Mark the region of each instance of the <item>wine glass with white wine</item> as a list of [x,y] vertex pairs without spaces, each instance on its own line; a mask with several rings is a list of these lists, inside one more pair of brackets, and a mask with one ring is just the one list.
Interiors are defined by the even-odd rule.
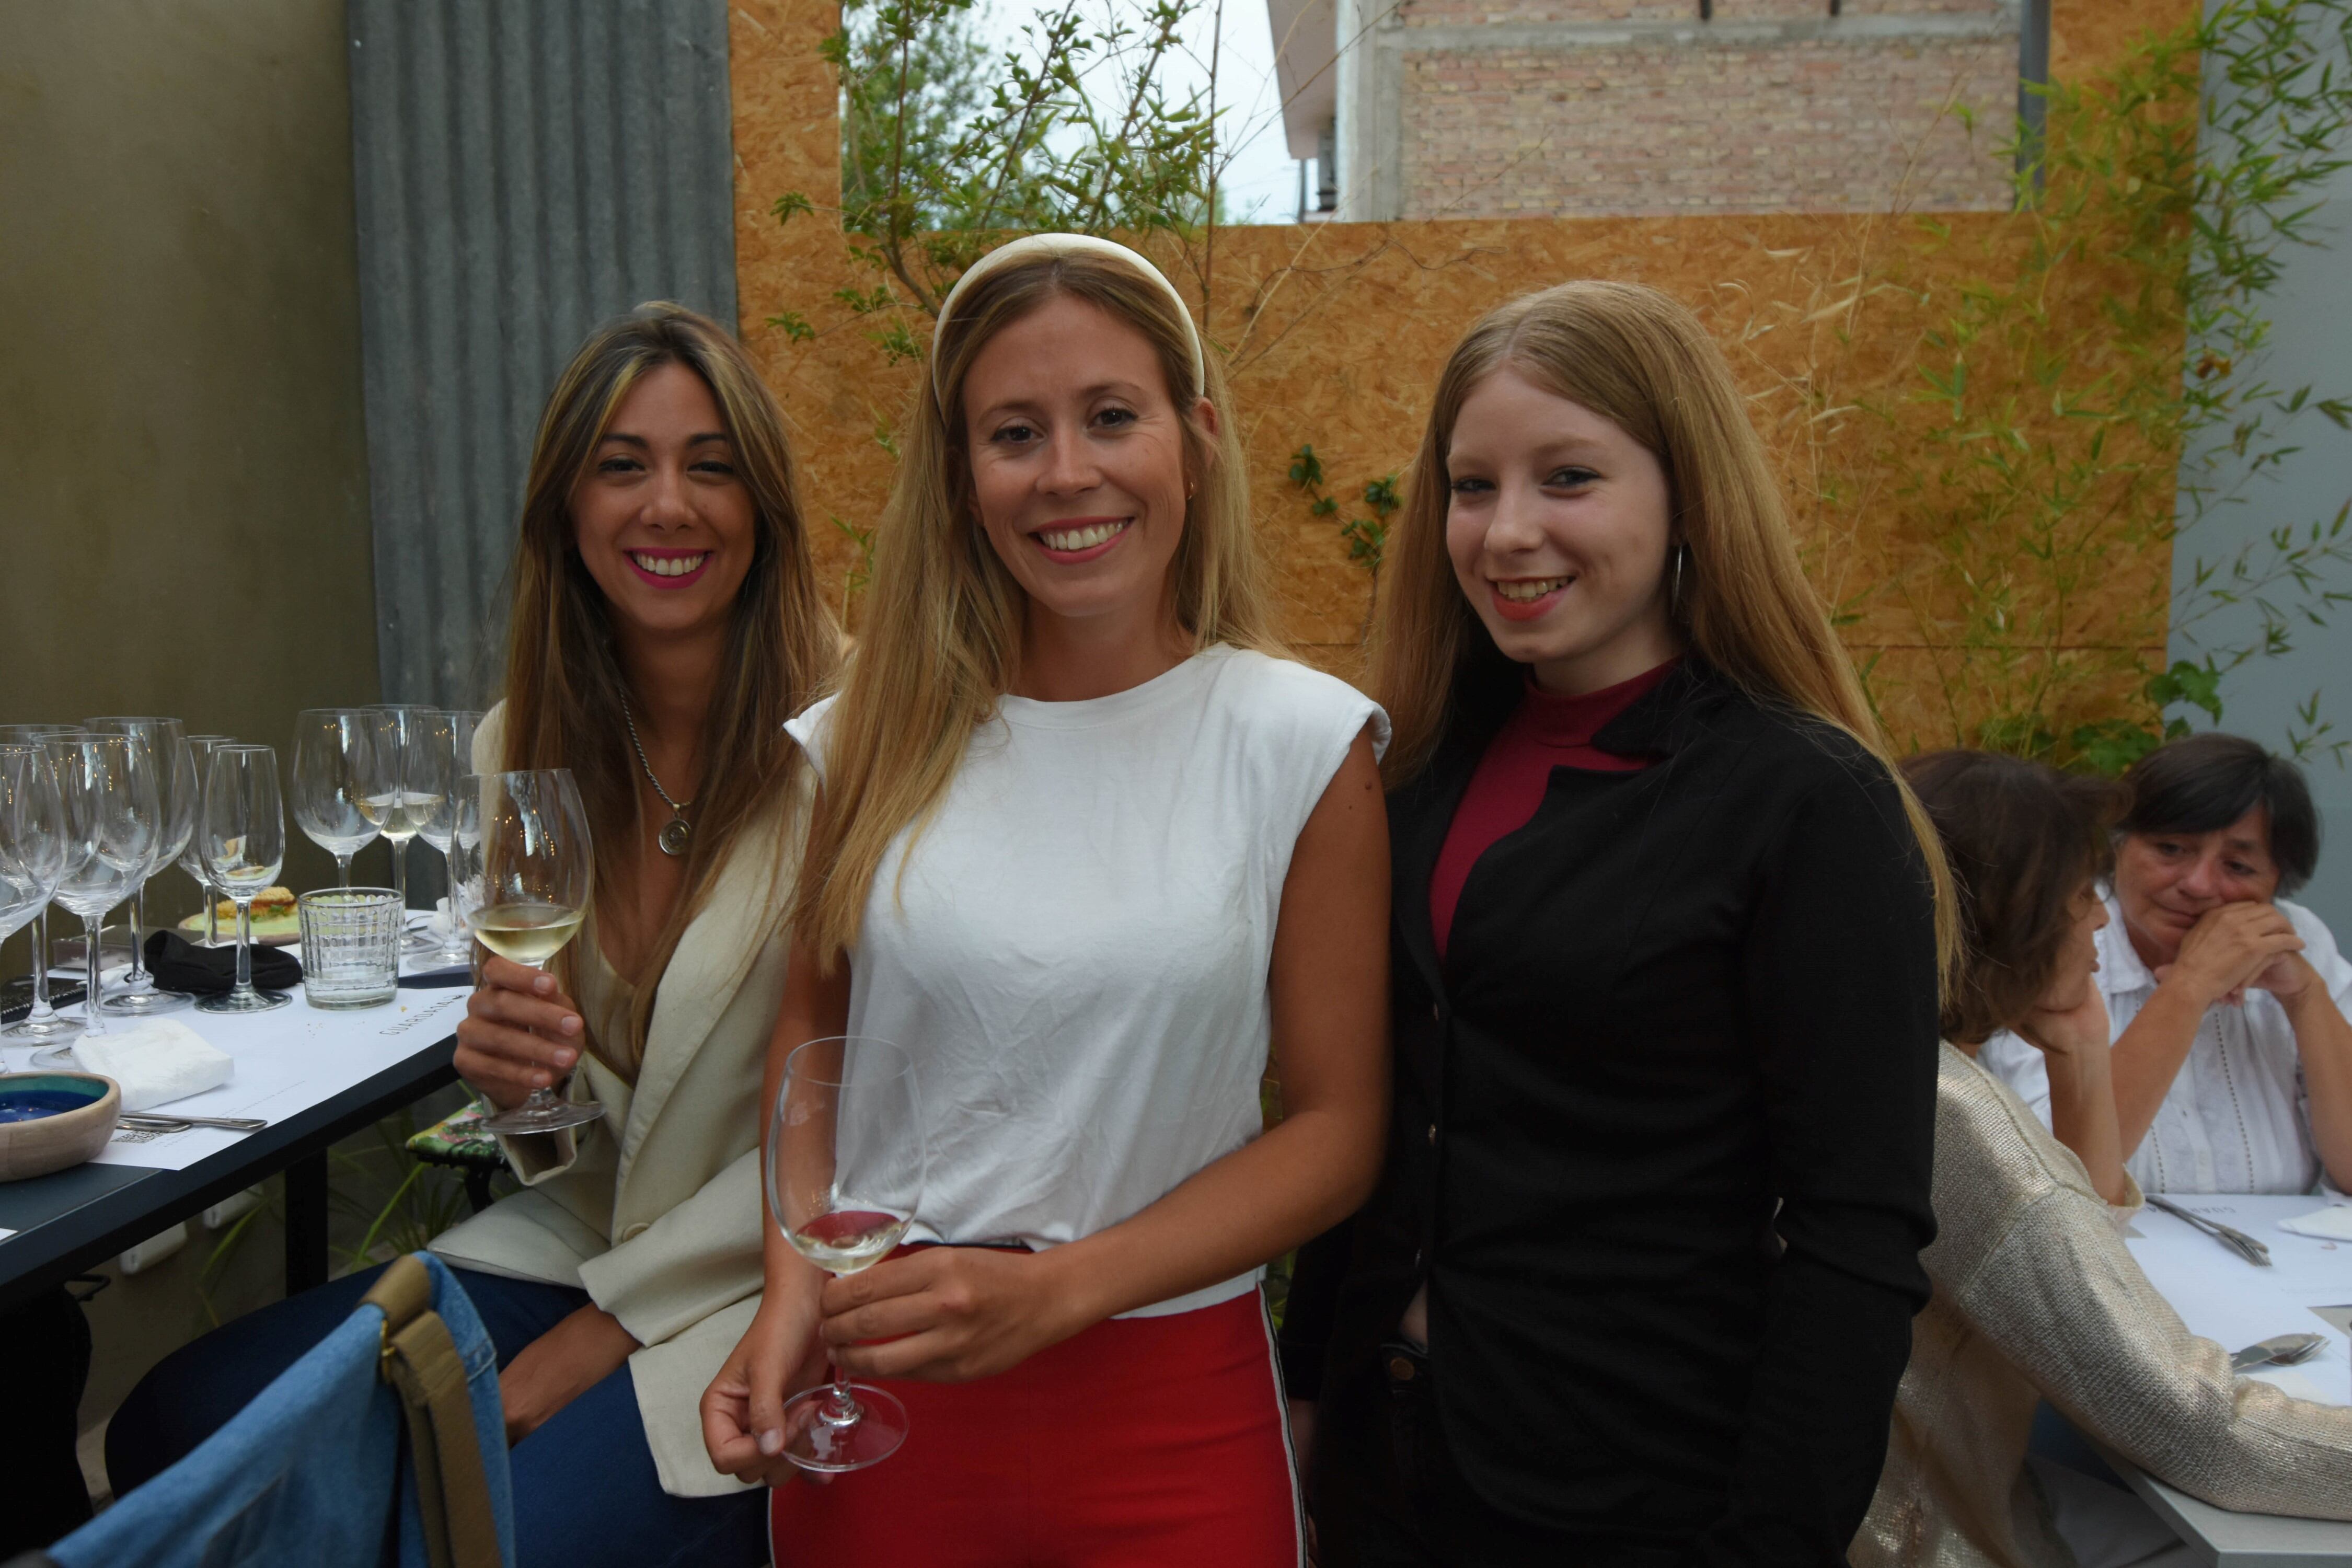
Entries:
[[[832,1037],[805,1042],[789,1056],[765,1150],[771,1216],[789,1244],[806,1260],[837,1278],[859,1272],[888,1257],[913,1221],[927,1178],[927,1152],[915,1066],[909,1054],[893,1042],[868,1037]],[[836,1359],[831,1383],[801,1392],[785,1405],[783,1456],[803,1468],[831,1473],[863,1468],[888,1458],[903,1442],[909,1426],[905,1406],[894,1394],[868,1384],[853,1384]]]
[[[554,769],[469,775],[458,786],[472,795],[478,813],[480,885],[469,893],[468,925],[475,938],[490,951],[518,963],[543,969],[582,925],[593,884],[593,853],[586,815],[570,770]],[[551,1131],[581,1125],[604,1116],[602,1104],[562,1099],[554,1089],[535,1089],[522,1105],[485,1119],[483,1127],[502,1135]]]

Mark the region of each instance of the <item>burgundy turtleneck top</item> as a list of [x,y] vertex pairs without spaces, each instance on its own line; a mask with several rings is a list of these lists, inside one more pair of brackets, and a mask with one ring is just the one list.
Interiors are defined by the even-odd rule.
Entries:
[[1553,769],[1561,766],[1597,772],[1639,772],[1655,759],[1601,752],[1591,743],[1599,731],[1640,697],[1659,684],[1675,665],[1673,658],[1631,679],[1584,695],[1562,696],[1542,691],[1529,676],[1522,700],[1485,751],[1454,813],[1431,880],[1429,893],[1432,927],[1440,960],[1445,957],[1452,921],[1470,872],[1486,849],[1531,821],[1546,793]]

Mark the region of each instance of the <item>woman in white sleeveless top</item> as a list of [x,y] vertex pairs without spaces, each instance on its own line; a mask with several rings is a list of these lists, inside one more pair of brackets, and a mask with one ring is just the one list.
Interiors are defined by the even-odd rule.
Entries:
[[[771,1231],[762,1308],[704,1402],[707,1439],[719,1469],[782,1483],[783,1399],[827,1374],[826,1350],[904,1400],[911,1426],[903,1447],[875,1468],[777,1490],[772,1526],[780,1562],[1296,1564],[1304,1554],[1272,1350],[1256,1287],[1262,1266],[1360,1205],[1374,1178],[1385,1110],[1386,842],[1376,760],[1386,721],[1351,688],[1277,656],[1257,585],[1241,461],[1218,375],[1178,297],[1148,261],[1108,242],[1055,236],[1015,241],[975,265],[947,300],[877,559],[866,623],[843,692],[793,722],[820,779],[766,1092],[775,1094],[787,1054],[805,1039],[851,1032],[894,1039],[914,1057],[921,1089],[929,1176],[902,1256],[829,1284]],[[1263,1135],[1258,1089],[1272,1050],[1286,1116]]]

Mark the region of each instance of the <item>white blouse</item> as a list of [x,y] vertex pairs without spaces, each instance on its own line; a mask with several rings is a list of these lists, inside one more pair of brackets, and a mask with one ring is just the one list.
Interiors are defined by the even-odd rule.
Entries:
[[[878,867],[853,953],[848,1032],[896,1041],[915,1058],[928,1141],[929,1176],[908,1237],[964,1243],[1013,1239],[1037,1248],[1076,1240],[1127,1219],[1262,1131],[1260,1088],[1272,1037],[1268,974],[1283,888],[1297,837],[1360,731],[1385,747],[1386,716],[1349,686],[1302,665],[1220,645],[1136,688],[1101,699],[1061,703],[1003,697],[996,718],[980,727],[933,816],[896,840]],[[1157,1316],[1212,1305],[1253,1289],[1255,1271],[1129,1315]],[[788,725],[823,774],[827,699]]]
[[[2145,1139],[2126,1161],[2127,1171],[2149,1193],[2300,1193],[2315,1190],[2323,1174],[2311,1133],[2306,1093],[2294,1032],[2282,1004],[2267,992],[2249,988],[2242,1005],[2216,1004],[2206,1012],[2193,1043]],[[2108,894],[2109,922],[2097,935],[2100,988],[2110,1017],[2111,1039],[2118,1037],[2154,994],[2158,982],[2129,942],[2117,900]],[[2046,1066],[2040,1050],[2006,1030],[1985,1043],[1978,1060],[2023,1098],[2046,1127],[2052,1122]],[[2304,954],[2339,1010],[2352,1007],[2352,971],[2326,924],[2307,909],[2283,899],[2274,901],[2305,942]]]

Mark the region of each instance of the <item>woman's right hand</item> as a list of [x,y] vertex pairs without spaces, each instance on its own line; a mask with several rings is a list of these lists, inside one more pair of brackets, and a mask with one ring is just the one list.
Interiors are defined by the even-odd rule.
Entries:
[[2208,910],[2184,937],[2174,963],[2156,974],[2160,984],[2182,984],[2205,1006],[2224,1000],[2242,1000],[2244,986],[2285,954],[2302,952],[2304,944],[2287,916],[2272,904],[2241,900]]
[[782,1455],[786,1400],[829,1376],[829,1363],[818,1336],[819,1305],[814,1293],[771,1290],[764,1297],[751,1324],[701,1398],[700,1412],[707,1450],[715,1469],[751,1485],[782,1486],[799,1473],[799,1468]]
[[577,1063],[585,1028],[577,1005],[546,973],[493,955],[484,963],[479,982],[456,1030],[455,1067],[461,1077],[502,1110],[520,1105],[534,1089],[551,1087]]

